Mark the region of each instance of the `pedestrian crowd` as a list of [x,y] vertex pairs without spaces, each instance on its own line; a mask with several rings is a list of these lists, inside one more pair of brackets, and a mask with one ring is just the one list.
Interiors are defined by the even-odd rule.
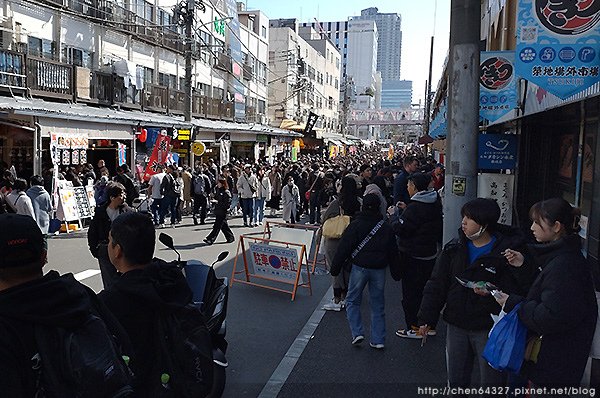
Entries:
[[[220,166],[213,160],[190,167],[161,166],[148,182],[149,217],[134,211],[144,193],[127,167],[120,167],[113,179],[101,163],[97,173],[87,164],[77,173],[69,171],[71,181],[87,180],[94,185],[97,207],[87,235],[91,254],[98,259],[105,291],[97,297],[68,275],[59,276],[55,271],[42,275],[47,250],[44,241],[52,208],[42,176],[33,176],[29,184],[5,172],[1,184],[3,210],[12,214],[0,215],[0,370],[4,375],[0,388],[17,396],[33,396],[40,386],[57,384],[43,363],[36,369],[28,365],[31,359],[43,354],[38,323],[51,330],[90,323],[90,314],[101,320],[112,339],[105,344],[108,349],[125,355],[112,357],[114,391],[136,390],[145,397],[167,384],[152,360],[154,313],[157,308],[173,309],[190,302],[190,293],[179,271],[153,260],[155,228],[164,226],[167,215],[173,228],[189,213],[195,224],[205,224],[210,213],[214,215],[213,228],[203,241],[212,245],[221,231],[229,243],[236,239],[226,220],[241,215],[245,227],[253,229],[281,211],[284,222],[318,225],[334,295],[323,309],[335,312],[345,310],[353,346],[359,347],[367,338],[361,311],[364,290],[368,288],[370,313],[369,346],[378,351],[386,348],[385,286],[388,272],[401,286],[404,318],[393,332],[399,338],[422,342],[437,335],[442,322],[445,326],[447,374],[450,387],[491,386],[579,386],[593,345],[598,311],[591,268],[582,254],[579,234],[579,211],[562,198],[551,198],[534,204],[530,211],[530,239],[524,230],[499,223],[501,209],[493,199],[476,198],[460,208],[461,226],[452,241],[442,243],[444,166],[410,148],[391,159],[378,146],[354,156],[328,160],[315,156],[300,156],[297,162],[278,161],[273,164],[238,159]],[[527,347],[519,373],[509,373],[492,367],[483,357],[496,315],[514,312],[527,331]],[[68,388],[79,389],[75,381]]]

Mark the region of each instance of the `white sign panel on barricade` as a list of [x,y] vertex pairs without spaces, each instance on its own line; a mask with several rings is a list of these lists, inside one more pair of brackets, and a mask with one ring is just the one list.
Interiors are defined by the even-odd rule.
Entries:
[[[271,233],[270,238],[272,240],[284,242],[293,242],[306,247],[306,253],[307,259],[312,252],[312,248],[315,232],[314,230],[298,228],[291,228],[270,223],[270,229]],[[290,250],[296,250],[298,256],[300,256],[302,250],[302,246],[295,246]]]
[[499,223],[508,225],[512,224],[513,197],[514,183],[514,175],[510,174],[483,173],[478,176],[478,197],[485,198],[490,198],[496,200],[499,206],[501,211]]
[[[249,247],[255,274],[283,282],[290,283],[295,283],[298,272],[298,255],[295,249],[291,248],[284,248],[267,244],[251,243]],[[299,284],[303,283],[302,275],[300,273],[299,280]]]

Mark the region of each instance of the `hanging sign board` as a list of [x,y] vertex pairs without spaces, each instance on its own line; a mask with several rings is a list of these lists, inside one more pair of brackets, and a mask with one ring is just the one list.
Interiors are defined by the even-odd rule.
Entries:
[[514,69],[514,51],[498,51],[494,52],[482,52],[480,59],[480,83],[479,110],[480,118],[486,119],[492,122],[498,119],[517,106],[516,95],[517,97],[516,84],[516,79]]
[[165,165],[168,161],[168,157],[170,153],[170,142],[171,138],[167,135],[165,130],[163,130],[160,135],[156,138],[156,142],[151,156],[147,165],[146,170],[144,176],[145,181],[149,180],[151,176],[157,173],[159,165]]
[[192,144],[191,149],[194,155],[199,156],[203,155],[205,153],[206,147],[204,143],[200,141],[197,141]]
[[478,197],[489,198],[496,200],[500,208],[501,212],[499,223],[508,225],[512,224],[513,195],[514,185],[514,175],[507,174],[483,173],[478,176]]
[[86,191],[86,188],[82,186],[78,186],[73,188],[77,205],[78,213],[81,219],[87,218],[91,218],[93,216],[88,198],[88,195]]
[[516,60],[516,74],[562,99],[581,93],[597,82],[600,75],[599,41],[600,33],[600,8],[597,0],[580,1],[576,0],[565,1],[551,0],[519,0],[518,5]]
[[508,169],[512,169],[516,168],[517,152],[517,148],[518,136],[509,134],[480,134],[478,141],[478,165],[479,169],[491,169],[495,170]]

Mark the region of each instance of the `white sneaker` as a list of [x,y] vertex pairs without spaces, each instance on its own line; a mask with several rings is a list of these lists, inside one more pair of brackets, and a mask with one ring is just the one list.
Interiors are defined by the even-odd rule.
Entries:
[[344,299],[340,301],[340,303],[342,307],[342,309],[345,309],[346,307],[346,300]]
[[342,307],[342,306],[341,302],[336,303],[335,300],[336,299],[332,299],[330,303],[325,304],[323,307],[324,310],[329,311],[337,311],[337,312],[341,311]]

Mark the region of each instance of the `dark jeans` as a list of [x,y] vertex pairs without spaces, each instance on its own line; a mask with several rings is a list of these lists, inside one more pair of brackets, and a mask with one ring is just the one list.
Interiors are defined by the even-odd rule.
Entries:
[[254,198],[241,198],[241,204],[244,224],[248,224],[248,218],[250,219],[250,223],[254,223],[254,217],[253,213],[254,207]]
[[207,199],[206,195],[200,194],[202,195],[194,194],[193,218],[195,224],[197,220],[198,213],[200,216],[200,223],[204,225],[205,221],[207,212]]
[[310,196],[309,209],[310,223],[314,224],[315,223],[320,224],[321,208],[320,193],[316,192],[312,192]]
[[[421,304],[424,288],[431,275],[435,262],[435,258],[431,260],[421,260],[408,256],[407,257],[408,264],[405,264],[405,273],[402,279],[402,296],[403,294],[402,304],[405,316],[406,325],[407,329],[418,326],[418,321],[417,314]],[[433,329],[437,325],[428,325]]]
[[177,215],[176,211],[177,201],[177,197],[166,196],[162,199],[160,215],[161,221],[161,225],[164,221],[164,220],[168,210],[170,213],[171,224],[175,224]]
[[163,199],[153,199],[150,208],[153,215],[154,224],[156,225],[164,223],[164,216],[162,213],[162,205]]
[[212,231],[205,239],[213,241],[217,238],[220,231],[222,231],[227,241],[233,241],[235,238],[233,233],[227,222],[226,216],[222,216],[218,215],[215,220]]
[[99,244],[98,249],[98,261],[101,274],[103,285],[105,290],[109,288],[120,276],[113,264],[111,262],[108,255],[107,244]]

